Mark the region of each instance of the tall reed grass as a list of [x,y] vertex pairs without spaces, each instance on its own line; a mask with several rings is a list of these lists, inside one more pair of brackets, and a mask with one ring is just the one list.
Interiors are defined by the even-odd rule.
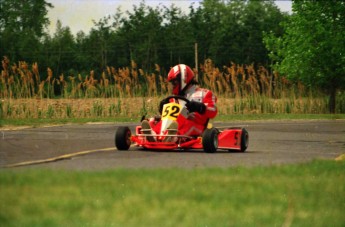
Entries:
[[[87,75],[55,75],[49,67],[45,74],[40,73],[38,63],[29,64],[23,61],[11,64],[6,56],[2,61],[2,69],[0,79],[0,118],[73,118],[131,116],[136,117],[142,114],[157,114],[157,107],[160,99],[171,93],[171,89],[166,80],[166,72],[157,65],[152,72],[145,72],[137,67],[136,63],[132,61],[130,66],[116,69],[110,66],[97,76],[93,70]],[[302,83],[293,83],[276,73],[271,72],[262,66],[231,64],[220,69],[215,66],[212,60],[208,59],[200,65],[199,82],[201,86],[211,89],[218,97],[219,114],[234,114],[251,113],[255,114],[268,113],[314,113],[318,114],[328,113],[328,98],[320,92],[308,90]],[[337,113],[345,113],[345,94],[339,93],[337,100]]]

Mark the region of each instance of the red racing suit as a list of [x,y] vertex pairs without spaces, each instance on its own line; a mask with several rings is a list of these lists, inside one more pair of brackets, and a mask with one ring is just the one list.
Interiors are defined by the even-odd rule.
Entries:
[[[206,127],[209,119],[214,118],[217,114],[217,109],[216,105],[217,99],[215,95],[209,90],[200,87],[196,85],[191,85],[186,91],[185,96],[188,100],[193,101],[201,102],[205,104],[206,108],[206,112],[202,114],[195,112],[189,113],[188,118],[182,121],[178,121],[178,135],[197,136],[201,135]],[[152,129],[156,134],[160,134],[161,125],[161,121],[155,124],[153,120],[150,120],[150,124]]]

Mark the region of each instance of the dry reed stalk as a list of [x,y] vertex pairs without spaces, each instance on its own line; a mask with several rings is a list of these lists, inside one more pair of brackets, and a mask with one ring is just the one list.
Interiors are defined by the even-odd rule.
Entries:
[[161,72],[160,66],[157,64],[155,64],[155,71],[159,73]]
[[79,82],[82,82],[83,80],[82,75],[80,74],[78,74],[78,78]]
[[211,59],[206,59],[204,63],[204,68],[203,66],[204,72],[204,77],[203,75],[204,80],[204,83],[212,90],[216,92],[217,91],[216,86],[216,75],[217,73],[213,63]]
[[113,67],[109,68],[111,69],[111,75],[113,75],[113,76],[117,74],[116,69]]
[[166,94],[168,90],[168,84],[166,80],[164,79],[163,78],[160,74],[159,76],[159,79],[161,88],[161,92],[162,94]]
[[[144,105],[148,115],[153,115],[157,114],[157,107],[161,97],[155,97],[149,98],[143,101],[143,97],[128,98],[114,98],[102,99],[98,98],[78,99],[5,99],[3,107],[4,118],[23,118],[27,117],[40,118],[67,118],[71,117],[79,118],[102,117],[131,117],[139,119]],[[254,107],[249,106],[252,98],[227,98],[223,96],[218,96],[218,101],[217,105],[219,109],[219,114],[234,114],[241,113],[245,114],[276,113],[321,113],[326,110],[326,103],[325,99],[313,99],[305,98],[296,100],[288,99],[277,99],[267,98],[263,96],[257,96],[255,100],[258,104]],[[118,103],[117,107],[118,111],[114,112],[106,111],[117,105],[114,104]],[[137,103],[144,103],[140,105]]]
[[222,84],[218,79],[216,82],[218,90],[218,94],[222,94],[223,92],[223,88]]
[[237,67],[235,63],[232,63],[231,67],[229,69],[228,67],[228,72],[230,76],[233,87],[233,90],[235,94],[235,97],[240,97],[240,92],[238,84],[238,75],[237,71],[238,73]]
[[110,77],[111,75],[111,69],[108,65],[106,68],[107,75]]
[[1,72],[1,76],[2,86],[3,88],[7,89],[6,86],[6,80],[9,76],[9,69],[8,71],[10,61],[9,60],[6,55],[5,57],[4,55],[2,62],[2,68],[3,68]]
[[7,75],[6,74],[5,70],[2,70],[1,73],[1,85],[0,87],[2,88],[0,92],[0,98],[3,98],[8,96],[7,85],[8,84],[6,80]]
[[212,77],[211,76],[214,86],[215,90],[218,94],[222,94],[224,89],[223,88],[221,81],[222,75],[219,70],[218,68],[213,68],[211,73]]
[[15,64],[14,63],[11,67],[11,72],[12,74],[16,74],[17,72],[17,65]]
[[131,60],[131,68],[136,69],[137,69],[137,63],[133,60]]
[[124,93],[122,87],[120,83],[118,83],[117,82],[116,87],[119,93],[120,98],[123,98],[124,97]]
[[[237,80],[242,87],[245,85],[246,78],[248,77],[246,77],[245,68],[248,67],[243,65],[239,65],[235,68],[237,68],[236,72],[237,76]],[[241,78],[239,81],[240,76]],[[240,90],[239,92],[241,92]]]
[[97,88],[98,82],[99,81],[94,78],[94,71],[93,69],[90,73],[90,75],[86,89],[88,96],[86,97],[89,97],[94,98],[98,96],[98,90]]
[[106,88],[110,87],[109,86],[109,79],[105,79],[104,82],[105,89]]
[[262,90],[262,94],[264,94],[268,97],[271,97],[272,85],[271,87],[272,82],[271,77],[269,75],[268,71],[262,66],[260,66],[258,70],[258,73],[260,80],[259,79],[261,86]]
[[276,72],[273,73],[272,86],[273,91],[272,94],[273,92],[273,97],[276,98],[281,97],[283,84],[281,83],[283,80],[283,78],[279,78],[279,74]]
[[45,94],[44,87],[45,81],[41,81],[39,85],[38,91],[39,95],[39,96],[42,100],[44,97],[44,92]]
[[245,83],[248,86],[246,86],[248,94],[246,95],[250,94],[255,96],[259,94],[260,90],[259,84],[257,78],[257,77],[253,64],[248,66],[247,65],[248,79]]
[[145,72],[141,69],[139,69],[139,72],[141,76],[145,76]]
[[124,86],[126,86],[126,94],[128,97],[132,97],[132,93],[130,84],[128,83]]
[[305,87],[299,80],[297,83],[298,93],[298,97],[300,97],[304,96],[305,92]]
[[134,93],[134,91],[130,88],[134,87],[133,88],[135,87],[134,81],[131,76],[131,71],[127,66],[125,69],[126,75],[125,80],[126,92],[129,97],[132,97]]
[[224,72],[227,72],[225,71],[221,73],[219,73],[218,81],[219,80],[223,88],[223,91],[220,93],[227,95],[231,92],[230,83],[226,80],[228,79],[229,81],[229,75],[228,75]]
[[125,97],[124,94],[125,96],[124,88],[125,90],[125,85],[126,73],[124,68],[120,69],[118,69],[118,74],[116,78],[117,84],[117,88],[119,92],[120,96],[121,97]]
[[48,76],[46,80],[49,84],[50,83],[53,76],[53,73],[51,69],[49,68],[48,67],[47,72]]
[[156,78],[156,77],[154,73],[150,74],[152,75],[146,74],[145,77],[147,82],[148,88],[148,95],[149,97],[156,96],[157,96]]
[[[63,93],[63,97],[68,98],[85,97],[89,98],[98,97],[111,97],[120,96],[120,98],[130,98],[142,94],[154,97],[158,96],[158,89],[162,94],[171,93],[171,86],[168,85],[165,75],[161,75],[161,69],[159,65],[155,65],[155,72],[150,74],[138,68],[134,61],[131,62],[131,68],[128,67],[117,69],[113,67],[107,67],[105,71],[101,74],[99,82],[93,70],[84,80],[82,76],[78,73],[78,79],[70,75],[66,80],[62,73],[58,78],[54,78],[52,70],[48,67],[46,80],[41,81],[37,62],[33,63],[30,68],[26,62],[10,65],[8,59],[2,59],[2,70],[0,76],[0,84],[1,88],[0,93],[1,98],[28,98],[38,97],[41,99],[54,97],[54,87],[55,83],[60,84]],[[237,65],[232,62],[230,67],[224,67],[221,71],[215,66],[211,59],[208,59],[199,67],[203,73],[202,81],[206,88],[213,90],[218,96],[235,97],[234,108],[222,110],[223,113],[237,113],[242,112],[255,113],[280,111],[281,112],[316,112],[326,108],[323,107],[328,102],[317,100],[311,95],[305,100],[306,90],[302,83],[295,84],[291,83],[277,73],[270,74],[268,70],[263,67],[255,69],[253,65]],[[78,116],[73,111],[72,106],[67,104],[64,106],[54,106],[54,108],[60,107],[64,110],[52,112],[55,115]],[[269,97],[278,98],[292,97],[291,98],[273,101]],[[42,107],[37,107],[37,115],[45,111]],[[129,109],[124,108],[120,110],[124,112],[129,112]],[[83,115],[87,117],[89,112],[86,111]],[[31,114],[36,112],[31,111],[31,113],[27,112],[24,114]],[[25,109],[24,103],[20,108]],[[142,93],[147,89],[147,94]],[[147,83],[139,83],[144,80]],[[97,104],[102,105],[101,101]],[[227,93],[232,92],[230,96]],[[103,112],[105,108],[101,108]]]
[[[72,76],[68,76],[68,81],[71,83],[67,83],[66,87],[70,87],[71,91],[70,90],[70,94],[66,94],[66,97],[70,98],[74,98],[76,97],[77,89],[75,82],[75,80],[76,78]],[[67,93],[67,88],[66,91]]]
[[132,78],[132,83],[134,88],[137,89],[138,89],[139,85],[138,72],[139,71],[135,68],[132,68],[131,72]]
[[36,62],[32,64],[32,72],[34,73],[35,77],[37,83],[40,83],[41,79],[40,81],[40,76],[39,72],[38,63]]
[[8,71],[8,67],[10,62],[7,56],[4,56],[2,62],[2,67],[4,71]]
[[207,86],[205,87],[210,87],[210,82],[208,77],[207,74],[204,73],[203,79],[203,83]]
[[60,86],[63,94],[65,86],[66,83],[64,78],[64,74],[61,74],[59,77],[58,81],[57,79],[57,84],[62,86]]

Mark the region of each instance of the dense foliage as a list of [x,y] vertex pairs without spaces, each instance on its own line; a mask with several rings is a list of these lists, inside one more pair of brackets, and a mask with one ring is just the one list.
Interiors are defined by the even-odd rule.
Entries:
[[49,24],[47,17],[47,11],[52,5],[43,0],[31,0],[23,1],[1,0],[0,33],[1,48],[0,52],[2,56],[6,55],[12,62],[24,61],[29,62],[39,62],[41,68],[51,67],[55,75],[63,74],[68,75],[94,70],[99,77],[107,66],[121,67],[130,65],[131,60],[135,60],[140,68],[153,71],[155,63],[167,70],[172,66],[178,63],[184,63],[195,66],[195,43],[198,43],[198,61],[202,62],[207,58],[211,58],[220,66],[225,65],[229,66],[233,62],[240,64],[260,63],[266,65],[269,61],[266,49],[262,41],[263,32],[272,32],[276,35],[282,35],[283,31],[279,23],[285,20],[287,15],[279,11],[273,1],[248,1],[236,0],[232,1],[208,0],[201,2],[198,8],[191,6],[189,10],[179,8],[173,5],[169,7],[161,5],[155,8],[148,6],[143,2],[133,7],[132,11],[123,13],[118,9],[114,9],[114,14],[94,22],[94,26],[89,33],[81,31],[74,36],[69,27],[64,27],[58,20],[56,32],[52,35],[44,33],[44,27]]
[[42,60],[44,47],[42,45],[41,39],[45,36],[44,29],[49,23],[49,20],[47,16],[48,10],[52,5],[44,0],[30,0],[24,1],[0,0],[0,52],[2,56],[5,55],[16,61],[21,60],[25,60],[30,62]]
[[272,51],[271,56],[275,61],[275,68],[284,75],[287,75],[290,80],[295,80],[302,81],[305,85],[324,89],[329,94],[330,112],[334,113],[336,103],[335,99],[337,90],[345,89],[345,43],[344,39],[345,35],[345,1],[309,1],[295,1],[293,5],[293,13],[287,22],[283,24],[286,31],[282,37],[277,37],[271,34],[265,38],[268,48]]

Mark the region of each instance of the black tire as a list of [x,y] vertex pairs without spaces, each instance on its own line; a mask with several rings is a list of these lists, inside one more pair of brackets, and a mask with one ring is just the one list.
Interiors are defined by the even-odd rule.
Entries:
[[130,141],[131,136],[131,132],[129,128],[125,126],[120,126],[122,127],[118,127],[118,128],[115,135],[115,145],[118,150],[128,150],[131,144],[131,139]]
[[210,128],[212,129],[206,129],[203,134],[202,139],[202,143],[204,151],[208,153],[214,153],[217,151],[218,145],[218,130],[214,128]]
[[248,147],[249,143],[249,135],[248,131],[244,128],[242,129],[241,140],[241,152],[245,152]]

